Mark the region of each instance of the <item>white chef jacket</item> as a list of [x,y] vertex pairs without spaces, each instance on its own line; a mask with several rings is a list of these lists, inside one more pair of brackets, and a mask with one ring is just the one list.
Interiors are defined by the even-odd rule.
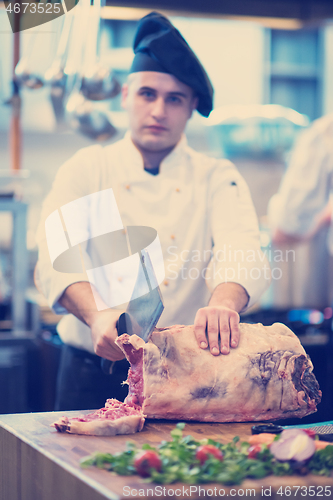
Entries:
[[[61,307],[58,301],[66,288],[75,282],[88,280],[85,273],[61,273],[53,269],[45,237],[45,220],[50,214],[64,205],[93,193],[112,188],[124,227],[136,225],[149,226],[157,230],[163,253],[166,277],[160,286],[165,308],[157,326],[161,327],[176,324],[193,324],[196,311],[207,304],[211,293],[218,284],[225,282],[236,282],[244,287],[250,298],[247,308],[255,303],[270,283],[269,265],[260,248],[258,223],[248,187],[234,165],[227,160],[210,158],[189,148],[184,135],[171,153],[161,162],[159,175],[153,176],[144,170],[142,156],[134,145],[129,131],[122,140],[103,148],[98,144],[79,151],[59,169],[50,192],[44,202],[37,237],[39,249],[38,274],[40,286],[50,305],[56,313],[65,315],[58,324],[58,333],[65,343],[93,352],[93,345],[89,328],[74,316]],[[110,216],[97,205],[85,208],[87,237],[94,232],[94,223]],[[126,281],[119,279],[117,286]]]
[[[328,203],[332,191],[333,157],[333,114],[329,114],[314,121],[300,136],[292,153],[290,161],[278,192],[270,201],[268,209],[268,214],[271,227],[279,229],[288,234],[303,236],[312,230],[316,222],[316,218]],[[330,249],[333,254],[332,227],[330,233]]]

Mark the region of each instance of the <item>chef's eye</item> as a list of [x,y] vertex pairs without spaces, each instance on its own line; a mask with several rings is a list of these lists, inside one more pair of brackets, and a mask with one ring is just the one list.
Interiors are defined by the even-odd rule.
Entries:
[[180,97],[176,96],[169,96],[166,100],[172,104],[180,104],[182,101]]
[[149,99],[154,99],[155,97],[155,93],[153,91],[147,90],[143,90],[138,94],[141,96],[145,98],[151,100]]

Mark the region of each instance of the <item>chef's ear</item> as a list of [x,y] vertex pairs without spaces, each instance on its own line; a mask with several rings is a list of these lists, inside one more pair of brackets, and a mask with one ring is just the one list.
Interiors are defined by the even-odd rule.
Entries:
[[121,103],[122,108],[125,109],[127,108],[127,100],[129,91],[129,87],[128,83],[124,83],[122,87],[121,94],[122,94]]

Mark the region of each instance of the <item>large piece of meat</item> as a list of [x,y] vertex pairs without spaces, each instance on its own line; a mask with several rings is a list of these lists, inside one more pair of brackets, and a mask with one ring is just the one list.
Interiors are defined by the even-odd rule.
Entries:
[[131,365],[128,376],[129,394],[125,401],[129,405],[141,405],[143,414],[150,418],[205,421],[214,422],[235,422],[269,420],[293,417],[303,417],[316,411],[316,405],[321,401],[321,393],[317,380],[312,372],[313,366],[295,334],[285,325],[277,323],[267,327],[260,324],[247,324],[241,323],[239,346],[227,355],[213,356],[208,349],[203,350],[198,347],[194,334],[193,326],[176,326],[155,331],[147,344],[139,337],[125,334],[119,337],[116,342],[122,349]]

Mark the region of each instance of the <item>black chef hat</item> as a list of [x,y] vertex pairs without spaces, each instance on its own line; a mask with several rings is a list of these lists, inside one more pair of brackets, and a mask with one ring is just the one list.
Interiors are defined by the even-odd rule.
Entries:
[[197,108],[198,112],[204,116],[209,116],[213,106],[213,88],[206,72],[196,56],[180,33],[170,22],[167,18],[156,12],[152,12],[140,20],[137,30],[133,45],[135,56],[129,73],[144,71],[154,71],[172,74],[180,81],[192,88],[195,92],[198,98],[198,104]]

